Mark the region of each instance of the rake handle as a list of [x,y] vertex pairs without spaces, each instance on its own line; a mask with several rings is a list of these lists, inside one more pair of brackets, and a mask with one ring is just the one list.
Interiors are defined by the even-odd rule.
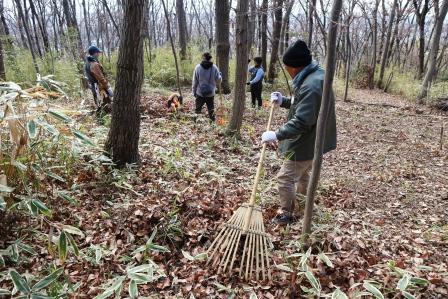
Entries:
[[[261,152],[255,177],[253,185],[252,192],[250,197],[248,210],[245,216],[243,231],[244,235],[248,230],[252,213],[252,210],[255,203],[258,186],[262,170],[264,158],[265,158],[265,153],[267,145],[266,143],[263,143]],[[269,131],[271,126],[273,115],[275,105],[271,104],[270,112],[267,127],[267,129],[265,130]]]

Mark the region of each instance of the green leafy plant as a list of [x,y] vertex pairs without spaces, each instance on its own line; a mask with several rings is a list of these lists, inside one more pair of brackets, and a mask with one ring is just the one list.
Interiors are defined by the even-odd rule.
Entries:
[[[16,270],[12,269],[9,272],[9,276],[13,283],[15,288],[14,292],[10,292],[13,296],[17,291],[20,295],[14,298],[29,298],[33,299],[44,298],[48,298],[45,289],[58,279],[65,269],[59,268],[47,276],[32,285],[20,274]],[[6,295],[7,290],[0,290],[0,294],[4,293]]]

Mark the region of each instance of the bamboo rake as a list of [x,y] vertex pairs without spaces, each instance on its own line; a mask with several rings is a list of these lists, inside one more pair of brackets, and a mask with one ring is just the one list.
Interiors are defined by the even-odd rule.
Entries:
[[[271,274],[268,245],[270,238],[265,232],[261,208],[255,203],[258,186],[263,166],[266,148],[266,142],[262,147],[257,169],[249,202],[244,204],[238,208],[226,224],[223,225],[218,235],[207,251],[208,257],[207,266],[210,262],[212,266],[218,268],[218,273],[223,273],[227,271],[230,275],[238,255],[242,255],[239,265],[239,275],[247,280],[254,278],[258,280],[261,278],[271,280]],[[270,130],[275,105],[271,105],[267,129]],[[241,243],[245,244],[241,249]]]

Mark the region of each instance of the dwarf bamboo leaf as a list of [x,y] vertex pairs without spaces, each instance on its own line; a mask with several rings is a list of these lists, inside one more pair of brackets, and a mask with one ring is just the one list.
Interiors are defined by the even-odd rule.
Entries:
[[44,172],[50,177],[60,182],[64,182],[63,183],[67,181],[62,177],[52,172],[48,171]]
[[0,294],[1,296],[6,295],[4,296],[9,295],[12,293],[10,291],[3,289],[0,288]]
[[397,285],[397,289],[402,290],[400,291],[405,291],[409,285],[410,281],[411,278],[409,274],[406,274],[398,281]]
[[138,296],[138,290],[137,283],[133,280],[131,280],[129,284],[129,296],[132,298],[137,298]]
[[31,299],[53,299],[54,297],[47,296],[42,294],[31,294]]
[[254,291],[252,291],[250,297],[250,299],[258,299],[258,298]]
[[416,299],[416,297],[408,292],[406,291],[402,291],[402,295],[407,299]]
[[0,192],[10,193],[13,192],[14,188],[12,188],[8,186],[1,184],[0,185]]
[[320,293],[321,289],[321,286],[319,282],[311,271],[306,271],[305,274],[306,277],[312,286],[317,292],[318,293]]
[[83,143],[92,146],[96,146],[94,142],[88,137],[84,134],[78,131],[73,131],[74,136],[81,140]]
[[26,281],[18,272],[13,269],[12,268],[9,272],[9,276],[10,276],[16,289],[22,293],[27,294],[31,293],[30,292],[30,289]]
[[60,111],[55,110],[51,109],[48,110],[49,115],[50,115],[55,118],[63,122],[68,123],[73,121],[72,119]]
[[77,245],[75,241],[70,233],[66,232],[66,236],[69,242],[72,247],[74,255],[78,257],[79,255],[79,250]]
[[290,272],[290,273],[295,272],[286,264],[277,264],[276,267],[277,268],[283,271]]
[[13,160],[11,164],[16,167],[20,170],[22,171],[26,171],[27,170],[27,166],[20,162],[16,160]]
[[59,238],[58,243],[59,257],[62,262],[64,262],[67,254],[67,246],[66,233],[63,231],[62,231]]
[[410,280],[410,284],[411,283],[415,285],[423,286],[427,286],[429,283],[429,281],[425,279],[416,277],[412,277]]
[[164,253],[162,252],[169,252],[171,251],[167,248],[163,246],[155,244],[154,245],[153,243],[148,246],[147,245],[147,249],[152,251]]
[[375,298],[380,299],[384,299],[384,296],[379,289],[369,282],[368,281],[364,281],[363,286],[366,290],[370,292]]
[[84,233],[79,229],[75,227],[68,225],[63,225],[62,228],[62,230],[71,234],[77,235],[83,238],[85,237]]
[[73,197],[69,195],[65,192],[63,192],[61,191],[57,193],[59,197],[60,197],[65,200],[66,200],[72,204],[78,204],[77,200]]
[[332,262],[331,261],[325,253],[321,252],[318,256],[319,260],[320,260],[325,263],[328,267],[332,268],[334,267]]
[[17,244],[17,247],[26,252],[32,255],[37,255],[37,252],[30,246],[20,241],[19,241],[15,244]]
[[332,293],[331,298],[332,299],[348,299],[348,297],[344,292],[339,289],[337,289]]
[[55,271],[38,282],[32,287],[32,290],[35,291],[42,289],[53,283],[54,281],[58,279],[58,277],[62,274],[64,270],[63,268],[60,268]]
[[3,257],[4,256],[0,255],[0,267],[4,267],[5,266],[5,262]]
[[0,198],[0,211],[5,211],[6,209],[6,203],[3,197],[1,195]]
[[31,202],[31,204],[35,206],[40,213],[46,215],[46,216],[50,216],[51,215],[51,211],[47,206],[46,208],[45,204],[40,201],[36,199],[32,199]]
[[35,121],[33,120],[29,120],[27,124],[27,128],[28,134],[31,139],[34,139],[36,137],[37,133],[37,126]]

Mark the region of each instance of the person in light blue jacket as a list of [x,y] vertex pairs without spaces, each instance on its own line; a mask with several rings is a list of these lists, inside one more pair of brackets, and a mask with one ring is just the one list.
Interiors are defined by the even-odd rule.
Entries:
[[260,57],[255,57],[254,60],[255,65],[251,68],[249,70],[250,77],[250,81],[246,84],[251,86],[250,87],[252,104],[253,109],[254,108],[256,107],[256,103],[258,103],[258,107],[259,109],[262,105],[262,86],[264,75],[264,71],[262,65],[262,58]]
[[195,113],[200,114],[204,104],[206,104],[210,120],[213,122],[215,121],[214,106],[214,98],[216,87],[222,80],[221,74],[216,66],[211,62],[212,56],[207,52],[202,55],[202,62],[196,66],[194,72],[193,77],[192,92],[196,100],[196,106]]

